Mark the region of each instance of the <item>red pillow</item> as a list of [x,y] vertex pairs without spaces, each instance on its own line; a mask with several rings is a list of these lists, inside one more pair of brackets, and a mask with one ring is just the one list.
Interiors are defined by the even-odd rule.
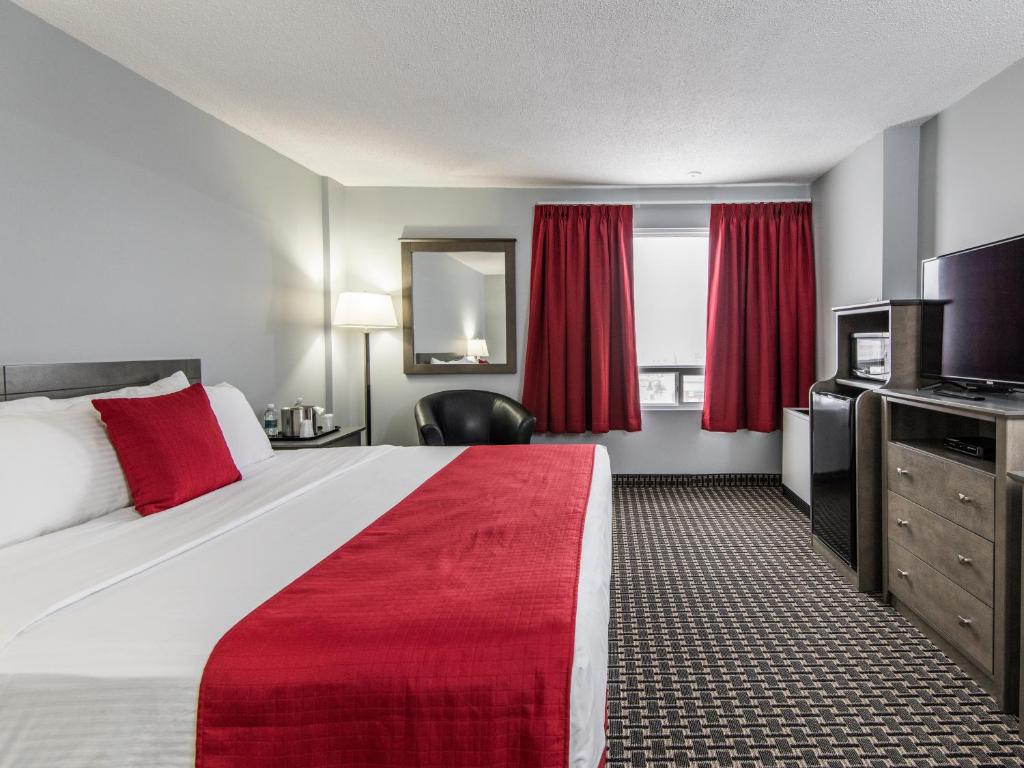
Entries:
[[126,477],[136,510],[144,515],[162,511],[239,480],[241,476],[232,458],[203,386],[197,383],[181,391],[161,396],[142,398],[114,398],[93,400],[92,404],[100,414]]

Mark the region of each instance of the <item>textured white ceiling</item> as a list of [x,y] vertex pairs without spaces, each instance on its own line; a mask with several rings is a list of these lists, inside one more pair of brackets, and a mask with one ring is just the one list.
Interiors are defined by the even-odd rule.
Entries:
[[700,183],[811,180],[883,128],[934,114],[1024,55],[1024,0],[392,0],[18,0],[18,4],[131,69],[317,172],[351,185],[510,186],[581,184],[673,184],[690,182],[688,171],[701,170]]

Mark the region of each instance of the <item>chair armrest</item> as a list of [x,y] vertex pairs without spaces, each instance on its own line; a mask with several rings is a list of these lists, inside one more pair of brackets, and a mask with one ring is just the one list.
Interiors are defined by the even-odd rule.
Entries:
[[414,414],[418,430],[421,445],[436,446],[442,446],[446,445],[443,432],[437,421],[429,400],[421,400],[415,405]]
[[536,418],[524,408],[513,401],[500,401],[495,407],[492,417],[492,442],[500,444],[530,444],[536,423]]
[[420,441],[422,445],[433,446],[443,446],[446,444],[442,433],[438,425],[433,423],[424,424],[419,427]]

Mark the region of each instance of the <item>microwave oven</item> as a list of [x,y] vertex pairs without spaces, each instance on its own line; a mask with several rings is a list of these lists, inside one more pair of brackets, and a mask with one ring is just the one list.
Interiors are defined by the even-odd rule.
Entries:
[[855,377],[880,381],[888,380],[890,373],[890,335],[887,331],[873,333],[854,333],[850,335],[850,366],[851,374]]

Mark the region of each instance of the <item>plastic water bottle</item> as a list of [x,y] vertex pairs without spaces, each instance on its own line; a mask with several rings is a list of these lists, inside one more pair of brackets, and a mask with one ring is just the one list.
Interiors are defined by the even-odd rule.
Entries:
[[279,433],[279,425],[277,412],[274,404],[272,403],[267,405],[266,409],[263,416],[263,422],[264,430],[268,437],[277,437]]

